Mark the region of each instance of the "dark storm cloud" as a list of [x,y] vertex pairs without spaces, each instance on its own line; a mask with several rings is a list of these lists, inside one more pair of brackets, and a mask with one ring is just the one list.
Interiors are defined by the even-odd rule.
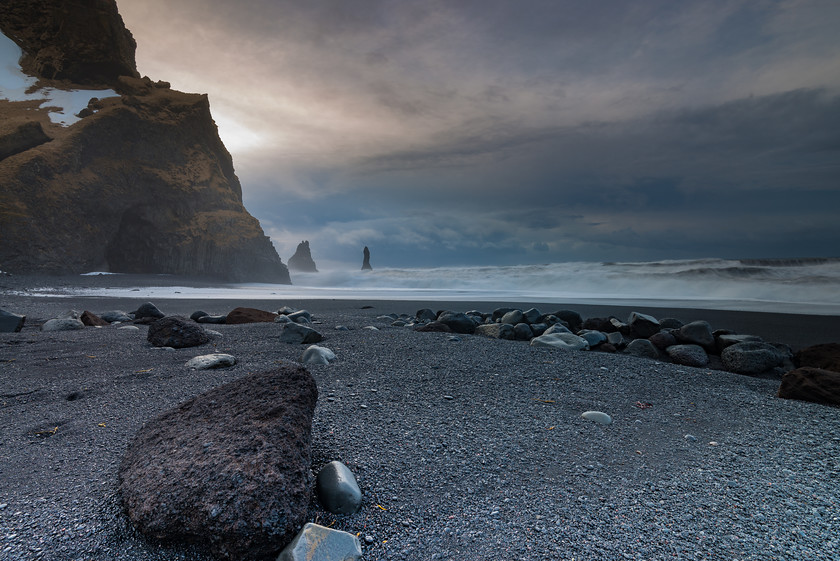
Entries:
[[668,0],[582,2],[572,1],[293,1],[151,0],[118,4],[137,40],[140,71],[186,90],[210,93],[211,107],[242,181],[246,205],[262,222],[284,257],[304,238],[329,259],[341,261],[361,244],[379,247],[379,257],[399,264],[433,262],[521,262],[557,259],[653,259],[671,256],[786,254],[800,242],[814,254],[837,246],[840,230],[827,208],[837,208],[840,150],[840,44],[834,24],[840,17],[840,3],[829,0],[675,2]]

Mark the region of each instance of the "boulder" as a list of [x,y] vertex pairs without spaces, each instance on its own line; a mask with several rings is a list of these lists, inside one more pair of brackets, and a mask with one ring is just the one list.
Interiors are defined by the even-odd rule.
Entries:
[[270,323],[275,321],[276,313],[265,311],[253,308],[242,307],[238,307],[228,313],[224,323],[231,325],[237,324],[258,323]]
[[71,318],[61,319],[58,318],[54,319],[50,319],[41,326],[41,331],[66,331],[83,329],[85,326],[81,320]]
[[514,311],[514,308],[506,307],[502,307],[494,310],[491,315],[491,320],[494,322],[501,321],[502,317],[509,312]]
[[28,150],[50,141],[51,139],[43,130],[41,123],[34,121],[30,121],[23,123],[11,126],[7,131],[0,131],[0,160]]
[[589,350],[589,343],[584,339],[571,333],[550,333],[531,339],[530,346],[539,347],[546,347],[572,351],[583,350]]
[[310,364],[325,365],[336,359],[335,353],[328,348],[312,345],[305,349],[300,358],[299,362],[303,364]]
[[571,331],[579,331],[583,325],[583,319],[579,313],[571,310],[558,310],[552,314],[550,314],[565,322]]
[[152,302],[148,302],[141,305],[138,309],[131,313],[136,321],[137,320],[147,318],[159,319],[164,317],[166,315],[158,309]]
[[302,241],[297,247],[295,253],[288,261],[288,266],[289,270],[303,272],[317,272],[317,267],[311,255],[310,246],[308,241]]
[[651,336],[648,340],[659,349],[663,350],[663,351],[669,347],[677,344],[676,337],[669,331],[665,331],[663,330]]
[[711,348],[715,345],[715,340],[712,333],[712,329],[709,323],[701,320],[702,321],[694,321],[684,325],[673,333],[678,340],[685,343],[699,345],[707,349]]
[[281,552],[276,561],[356,561],[362,558],[361,546],[357,537],[350,533],[307,522],[290,544]]
[[280,337],[281,342],[293,344],[312,344],[317,343],[323,340],[323,336],[317,331],[308,327],[296,323],[290,322],[284,324]]
[[199,317],[195,320],[197,323],[206,324],[217,324],[215,325],[225,324],[227,321],[227,315],[204,315]]
[[529,325],[526,322],[522,322],[514,325],[514,333],[516,340],[525,341],[529,341],[534,335],[534,333]]
[[339,461],[333,461],[325,465],[317,474],[317,491],[319,500],[326,510],[335,514],[352,514],[358,511],[362,502],[362,494],[354,475],[346,465]]
[[287,317],[291,320],[296,323],[312,323],[312,317],[310,312],[306,310],[300,310],[298,311],[287,314],[286,318]]
[[109,325],[109,323],[103,319],[89,311],[84,311],[79,318],[82,323],[86,326],[100,327]]
[[439,316],[437,321],[446,325],[455,333],[466,334],[473,334],[477,326],[476,322],[469,316],[463,313],[445,312]]
[[413,330],[420,332],[439,332],[450,333],[454,331],[447,325],[438,321],[433,321],[426,324],[415,326]]
[[203,355],[192,358],[185,364],[189,369],[204,370],[220,368],[232,366],[236,364],[236,360],[234,356],[228,354],[218,353]]
[[13,332],[20,332],[25,322],[27,316],[20,315],[0,309],[0,332],[4,332],[8,333]]
[[194,321],[198,321],[201,317],[204,317],[210,315],[206,312],[202,311],[194,311],[189,317],[190,319]]
[[415,316],[418,321],[432,321],[436,320],[437,316],[431,309],[425,308],[417,311]]
[[659,320],[660,326],[663,329],[680,329],[684,325],[682,321],[674,318],[664,318]]
[[370,263],[370,253],[369,248],[365,245],[363,252],[363,263],[361,269],[362,271],[368,270],[372,270],[372,267]]
[[659,349],[649,339],[635,339],[628,344],[624,352],[633,356],[644,358],[655,359],[659,359]]
[[312,376],[301,366],[285,365],[276,370],[248,375],[199,395],[154,419],[142,428],[129,445],[118,471],[119,492],[128,518],[142,534],[154,540],[186,541],[198,544],[218,557],[232,559],[268,559],[289,543],[305,520],[310,497],[311,425],[318,392]]
[[603,343],[607,342],[607,334],[600,331],[590,330],[582,330],[577,333],[577,335],[583,338],[588,342],[590,347],[595,347]]
[[741,374],[754,375],[769,371],[781,364],[784,358],[778,349],[771,344],[760,342],[742,342],[727,347],[721,354],[721,359],[725,368],[729,371]]
[[840,372],[840,343],[829,343],[825,344],[820,344],[805,348],[796,353],[794,357],[794,364],[798,367],[807,367]]
[[543,334],[548,335],[556,333],[571,333],[570,329],[561,323],[557,323],[552,325],[545,330]]
[[709,357],[703,348],[698,345],[682,344],[669,347],[665,350],[674,363],[686,366],[697,367],[703,367],[709,364]]
[[501,323],[506,323],[511,325],[515,325],[524,321],[524,315],[522,311],[518,309],[515,309],[510,311],[503,315],[501,319],[500,318]]
[[764,342],[762,338],[754,335],[738,334],[725,333],[716,336],[716,343],[719,354],[723,352],[724,349],[735,344],[746,342]]
[[110,323],[119,322],[129,322],[133,320],[133,318],[125,312],[120,310],[110,310],[112,311],[107,311],[100,314],[99,315],[102,319]]
[[613,332],[611,333],[607,333],[607,343],[617,348],[621,348],[626,346],[626,342],[623,335],[619,332]]
[[793,399],[835,405],[840,405],[840,372],[810,367],[801,367],[783,374],[777,397],[788,399]]
[[634,337],[647,339],[661,330],[661,326],[657,319],[652,316],[632,311],[626,323],[629,327]]
[[545,323],[534,323],[530,325],[530,326],[534,336],[539,336],[545,333],[549,326]]
[[542,315],[538,309],[533,307],[523,312],[524,317],[524,321],[529,324],[538,323],[539,319]]
[[187,348],[208,343],[210,338],[202,327],[180,316],[168,316],[150,323],[147,335],[148,342],[157,347]]
[[499,323],[490,323],[488,324],[484,324],[476,327],[475,334],[476,335],[500,339],[513,340],[517,338],[514,330],[514,327],[509,324]]
[[[600,331],[606,333],[616,332],[618,330],[610,320],[612,318],[587,318],[582,324],[582,329],[597,331]],[[570,330],[574,327],[571,323],[569,326]],[[575,330],[576,331],[580,331],[580,328]]]

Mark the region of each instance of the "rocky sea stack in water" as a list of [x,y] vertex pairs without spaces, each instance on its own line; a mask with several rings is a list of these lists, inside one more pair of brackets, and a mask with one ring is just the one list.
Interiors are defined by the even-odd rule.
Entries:
[[24,0],[0,3],[0,30],[22,48],[21,69],[40,80],[38,86],[60,89],[91,89],[91,101],[78,115],[83,119],[66,127],[52,122],[41,100],[0,102],[0,264],[11,273],[79,273],[94,270],[134,273],[160,273],[210,277],[234,281],[290,282],[288,272],[257,220],[244,209],[240,184],[211,115],[207,96],[173,91],[166,83],[138,77],[134,58],[135,42],[118,13],[114,0],[80,0],[71,4],[57,0]]
[[288,266],[290,270],[302,272],[317,272],[316,265],[312,257],[308,241],[302,241],[297,247],[295,254],[288,260]]

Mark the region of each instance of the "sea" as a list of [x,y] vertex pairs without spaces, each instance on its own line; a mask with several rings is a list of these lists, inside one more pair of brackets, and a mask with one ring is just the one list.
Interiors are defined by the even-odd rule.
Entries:
[[420,268],[378,268],[370,272],[338,267],[316,273],[292,273],[292,285],[253,283],[208,285],[144,286],[121,282],[108,286],[31,289],[30,294],[56,295],[60,292],[78,296],[171,298],[293,300],[317,299],[500,302],[569,303],[751,311],[829,315],[840,315],[840,258],[809,258],[805,259],[705,259],[644,262],[570,262],[533,265]]

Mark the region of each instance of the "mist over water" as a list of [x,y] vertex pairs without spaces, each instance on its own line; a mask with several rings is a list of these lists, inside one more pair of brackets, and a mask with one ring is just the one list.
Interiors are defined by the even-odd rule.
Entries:
[[840,258],[787,260],[724,260],[720,259],[680,260],[637,263],[609,263],[579,262],[500,267],[382,268],[367,272],[343,269],[324,270],[318,273],[292,273],[293,286],[269,284],[233,284],[197,288],[185,286],[170,287],[108,288],[75,289],[77,295],[162,298],[315,299],[538,302],[547,303],[581,303],[755,311],[833,315],[840,315]]

